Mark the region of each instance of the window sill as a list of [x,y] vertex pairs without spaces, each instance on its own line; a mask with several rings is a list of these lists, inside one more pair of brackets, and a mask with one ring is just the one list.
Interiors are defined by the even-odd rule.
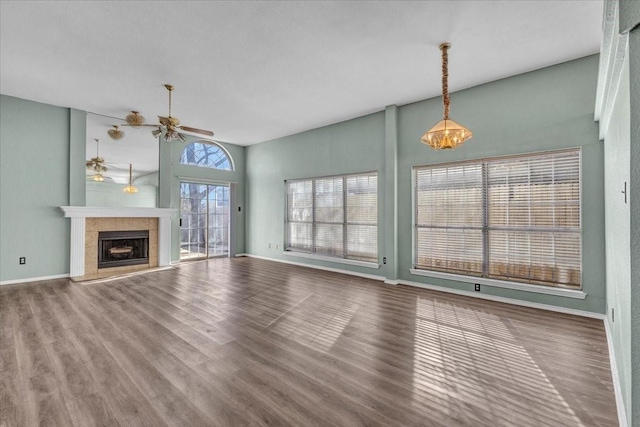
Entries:
[[577,299],[585,299],[587,294],[580,290],[576,290],[560,288],[547,287],[543,285],[535,285],[531,284],[507,281],[470,276],[434,271],[418,269],[410,269],[410,273],[414,275],[438,278],[452,280],[489,286],[523,291],[537,293],[559,296]]
[[310,253],[291,251],[283,251],[284,256],[289,256],[305,258],[313,259],[321,261],[331,262],[344,264],[368,268],[377,269],[379,268],[379,264],[371,262],[369,262],[340,258],[324,256]]

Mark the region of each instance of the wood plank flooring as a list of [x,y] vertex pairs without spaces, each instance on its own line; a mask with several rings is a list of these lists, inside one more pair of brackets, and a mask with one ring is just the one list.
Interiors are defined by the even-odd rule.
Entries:
[[407,426],[616,426],[617,419],[605,332],[601,321],[491,302],[403,286],[384,285],[376,281],[251,258],[237,258],[185,263],[178,268],[88,285],[61,280],[0,287],[0,426],[54,425],[59,426]]

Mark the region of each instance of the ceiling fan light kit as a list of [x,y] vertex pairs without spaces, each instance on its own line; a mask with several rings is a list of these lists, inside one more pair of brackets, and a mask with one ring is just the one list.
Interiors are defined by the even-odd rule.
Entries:
[[105,159],[99,156],[99,139],[94,139],[97,145],[96,152],[96,157],[92,158],[86,162],[86,169],[94,171],[95,173],[91,178],[96,182],[103,182],[105,177],[101,174],[108,170],[104,165]]
[[468,129],[452,120],[449,119],[450,101],[448,90],[448,57],[447,50],[451,47],[451,43],[442,43],[439,48],[442,52],[442,84],[444,111],[444,118],[429,130],[423,134],[421,141],[435,150],[446,149],[454,149],[461,145],[468,140],[472,138],[472,132]]
[[132,111],[126,117],[124,126],[140,127],[143,126],[157,127],[150,133],[156,138],[160,136],[164,130],[163,140],[168,142],[178,140],[184,143],[188,138],[181,132],[187,132],[199,134],[210,137],[214,135],[212,131],[189,127],[180,125],[180,119],[171,116],[172,93],[175,88],[172,84],[164,84],[165,87],[169,93],[169,112],[168,117],[158,116],[159,124],[146,124],[145,118],[137,111]]

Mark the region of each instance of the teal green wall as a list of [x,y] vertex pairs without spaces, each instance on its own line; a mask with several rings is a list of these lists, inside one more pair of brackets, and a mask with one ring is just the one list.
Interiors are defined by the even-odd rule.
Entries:
[[[180,182],[190,180],[215,183],[235,183],[236,193],[235,197],[236,203],[231,207],[231,211],[235,216],[236,226],[235,230],[236,236],[236,253],[245,253],[245,176],[246,172],[245,147],[224,143],[219,143],[227,152],[233,160],[235,170],[229,171],[183,165],[180,164],[180,157],[183,149],[190,143],[199,140],[190,136],[186,142],[175,141],[171,142],[160,141],[159,208],[173,208],[178,210],[172,218],[172,244],[171,257],[172,261],[179,261],[180,239],[179,213],[180,205]],[[186,178],[181,180],[180,176]]]
[[[630,178],[629,188],[630,194],[631,267],[630,298],[631,309],[629,326],[631,343],[631,370],[628,374],[631,385],[630,406],[627,411],[630,415],[628,419],[631,426],[640,427],[640,77],[640,25],[640,2],[633,2],[634,5],[625,10],[636,19],[630,24],[634,29],[629,32],[629,47],[628,51],[630,83]],[[625,1],[631,4],[631,0]]]
[[[479,86],[452,94],[452,118],[471,128],[475,137],[458,150],[447,152],[435,152],[419,142],[421,135],[442,117],[441,97],[395,108],[388,108],[383,112],[247,147],[247,252],[255,255],[394,278],[395,264],[400,279],[471,291],[473,284],[411,275],[408,270],[412,267],[412,223],[411,166],[479,158],[535,152],[582,146],[583,178],[583,209],[583,290],[589,295],[583,300],[485,286],[482,291],[487,294],[600,313],[605,312],[605,296],[603,147],[598,138],[598,129],[593,120],[598,62],[598,55],[585,58]],[[379,174],[379,233],[380,261],[384,255],[389,258],[389,264],[373,269],[282,255],[284,239],[284,181],[288,179],[369,171],[377,170]],[[397,219],[397,259],[394,259],[393,236],[385,231],[396,226]],[[397,182],[393,178],[397,160]],[[393,203],[397,209],[396,220]]]
[[86,182],[86,206],[111,207],[142,207],[157,208],[157,187],[152,185],[146,185],[140,184],[134,181],[134,185],[139,191],[134,194],[126,194],[123,190],[128,184],[120,184],[109,182],[96,182],[90,180]]
[[85,194],[86,183],[86,112],[78,110],[70,109],[70,134],[69,163],[69,206],[84,206],[86,203],[86,192]]
[[[68,205],[71,199],[84,201],[84,186],[70,184],[70,158],[84,158],[85,143],[83,139],[85,123],[77,119],[78,111],[0,95],[0,281],[6,281],[65,274],[69,273],[70,222],[57,207]],[[18,259],[21,255],[26,257],[27,265],[19,265]],[[82,177],[85,166],[81,163]]]
[[[383,224],[383,204],[385,136],[385,116],[384,111],[366,116],[329,126],[251,146],[247,150],[247,252],[254,255],[359,272],[368,274],[381,275],[380,270],[282,255],[285,236],[284,224],[285,200],[285,180],[331,175],[374,171],[378,171],[379,215],[379,223]],[[380,248],[384,238],[383,229],[380,225],[378,234]],[[378,259],[382,259],[382,252]]]
[[[604,82],[613,98],[611,111],[607,107],[602,113],[609,116],[601,117],[601,124],[609,123],[604,136],[605,166],[606,282],[606,321],[610,334],[610,344],[614,350],[611,356],[614,360],[627,422],[629,426],[640,426],[640,309],[640,219],[640,78],[640,27],[640,2],[628,0],[606,0],[605,11],[618,9],[617,20],[613,22],[614,46],[625,40],[621,35],[628,35],[628,42],[620,44],[612,60],[617,62],[624,57],[618,87],[612,87],[613,78]],[[622,193],[626,182],[627,204]],[[605,24],[611,18],[605,16]]]
[[[623,398],[628,419],[630,419],[631,373],[631,307],[630,292],[631,288],[630,267],[630,205],[624,201],[624,196],[621,192],[625,183],[630,184],[630,110],[629,63],[627,58],[624,63],[619,87],[615,99],[607,132],[604,139],[605,153],[605,213],[606,235],[606,262],[607,320],[611,335],[616,361]],[[612,310],[615,310],[615,323],[611,315]]]

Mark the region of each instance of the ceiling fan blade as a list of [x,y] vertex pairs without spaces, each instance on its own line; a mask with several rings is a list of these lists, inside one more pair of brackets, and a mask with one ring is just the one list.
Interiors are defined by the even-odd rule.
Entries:
[[201,134],[209,136],[213,136],[214,132],[208,130],[204,130],[185,126],[178,126],[178,128],[184,131],[189,132]]

